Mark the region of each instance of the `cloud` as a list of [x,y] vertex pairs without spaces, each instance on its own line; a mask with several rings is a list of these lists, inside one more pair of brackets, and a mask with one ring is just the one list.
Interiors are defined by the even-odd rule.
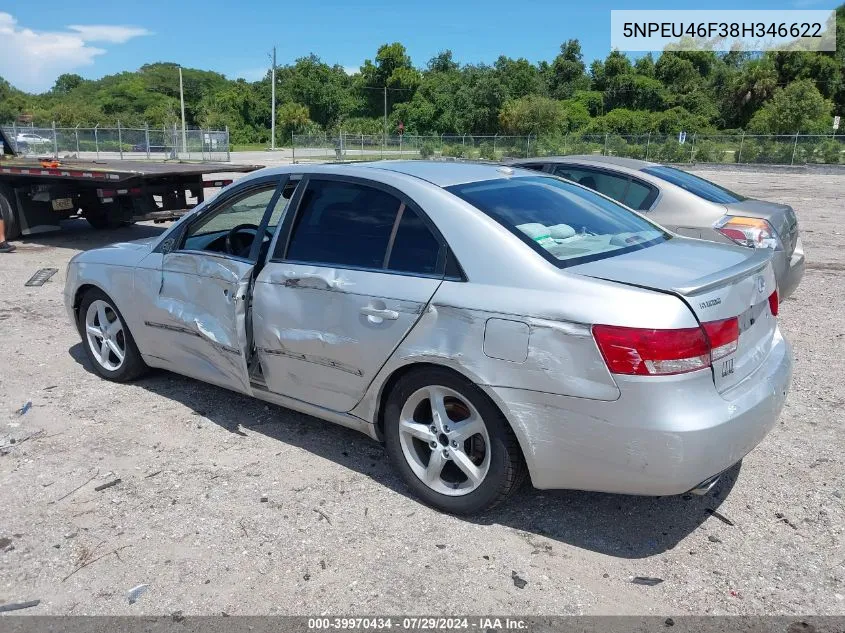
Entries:
[[144,28],[125,26],[95,25],[69,25],[68,29],[77,33],[85,42],[97,42],[124,43],[132,38],[151,34],[151,32]]
[[58,75],[94,64],[96,57],[105,53],[105,49],[90,45],[89,42],[123,43],[134,37],[149,34],[146,29],[123,26],[72,26],[64,31],[37,31],[20,26],[14,16],[0,11],[0,75],[14,86],[24,90],[36,92],[49,89]]
[[344,66],[343,68],[346,74],[350,76],[356,74],[360,72],[360,66]]

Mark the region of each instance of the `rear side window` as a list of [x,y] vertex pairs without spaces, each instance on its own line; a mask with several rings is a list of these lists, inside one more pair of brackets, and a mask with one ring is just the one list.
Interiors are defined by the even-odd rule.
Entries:
[[632,179],[629,185],[624,197],[621,201],[628,207],[638,210],[648,210],[656,196],[656,192],[651,188],[637,181]]
[[544,171],[545,165],[544,163],[532,163],[528,164],[519,164],[518,167],[531,170],[538,171]]
[[[293,225],[286,258],[293,261],[364,268],[382,268],[393,228],[401,203],[397,198],[386,192],[360,184],[336,181],[311,180],[307,185]],[[278,252],[273,256],[282,257]]]
[[392,247],[387,267],[393,271],[423,274],[432,274],[436,273],[440,244],[423,220],[412,209],[402,206],[402,213]]
[[662,179],[686,190],[701,198],[714,203],[729,204],[744,201],[745,197],[709,181],[679,169],[664,166],[644,167],[642,171]]
[[669,235],[656,225],[618,204],[594,193],[556,178],[538,175],[534,176],[478,182],[448,187],[449,191],[498,221],[548,260],[560,267],[570,266],[652,246],[669,239]]
[[636,210],[647,210],[651,205],[657,194],[656,190],[623,174],[612,174],[601,171],[563,164],[556,167],[554,174],[587,187],[614,199]]
[[561,165],[556,167],[555,174],[599,192],[612,198],[619,201],[623,201],[628,185],[628,177],[611,175],[606,173],[567,165]]

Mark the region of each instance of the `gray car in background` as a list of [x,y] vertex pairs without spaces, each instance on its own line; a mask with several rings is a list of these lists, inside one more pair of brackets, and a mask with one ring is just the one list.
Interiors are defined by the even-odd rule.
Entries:
[[794,211],[789,205],[747,198],[707,180],[677,168],[640,160],[609,156],[576,155],[520,160],[510,164],[545,172],[582,184],[645,214],[651,219],[679,235],[719,242],[735,243],[747,247],[773,250],[773,261],[781,299],[787,298],[797,287],[804,273],[805,258]]
[[72,258],[66,275],[65,302],[91,366],[105,379],[127,382],[152,367],[167,369],[355,429],[383,442],[395,467],[418,497],[445,511],[466,513],[484,510],[513,493],[528,474],[534,486],[652,495],[707,491],[719,474],[741,460],[775,425],[789,386],[793,358],[777,324],[778,298],[770,251],[678,237],[614,201],[580,185],[544,174],[489,164],[390,161],[361,165],[293,165],[253,172],[204,202],[159,237],[86,251]]

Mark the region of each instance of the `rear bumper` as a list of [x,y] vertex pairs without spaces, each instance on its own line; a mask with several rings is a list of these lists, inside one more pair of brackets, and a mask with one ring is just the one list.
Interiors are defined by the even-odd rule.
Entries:
[[805,257],[802,243],[800,237],[790,258],[783,252],[779,252],[774,261],[778,287],[779,296],[781,300],[788,298],[798,286],[805,272]]
[[770,351],[765,361],[752,375],[723,395],[716,392],[710,370],[660,378],[616,377],[622,394],[618,400],[610,402],[568,397],[516,389],[492,387],[488,391],[501,406],[518,436],[535,487],[576,489],[639,495],[668,495],[685,493],[739,461],[762,440],[775,424],[788,392],[792,369],[791,348],[777,330]]

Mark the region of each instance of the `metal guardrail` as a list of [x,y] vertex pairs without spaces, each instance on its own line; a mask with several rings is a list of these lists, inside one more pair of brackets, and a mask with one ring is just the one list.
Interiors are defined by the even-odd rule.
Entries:
[[221,130],[187,129],[183,140],[182,131],[174,125],[170,127],[151,128],[102,127],[98,125],[92,128],[74,127],[75,128],[24,126],[13,124],[2,126],[3,132],[17,154],[25,156],[44,156],[63,157],[74,156],[81,159],[95,159],[162,160],[171,159],[206,161],[230,161],[229,129]]
[[428,136],[406,135],[389,136],[341,133],[336,135],[292,135],[293,156],[295,161],[352,161],[356,160],[450,158],[500,160],[507,158],[520,158],[580,154],[613,155],[661,162],[688,163],[780,164],[785,165],[812,164],[845,164],[845,134],[831,135],[801,135],[702,134],[674,135],[653,133],[639,134],[609,134],[590,135],[580,134],[524,136],[484,135],[446,135]]

